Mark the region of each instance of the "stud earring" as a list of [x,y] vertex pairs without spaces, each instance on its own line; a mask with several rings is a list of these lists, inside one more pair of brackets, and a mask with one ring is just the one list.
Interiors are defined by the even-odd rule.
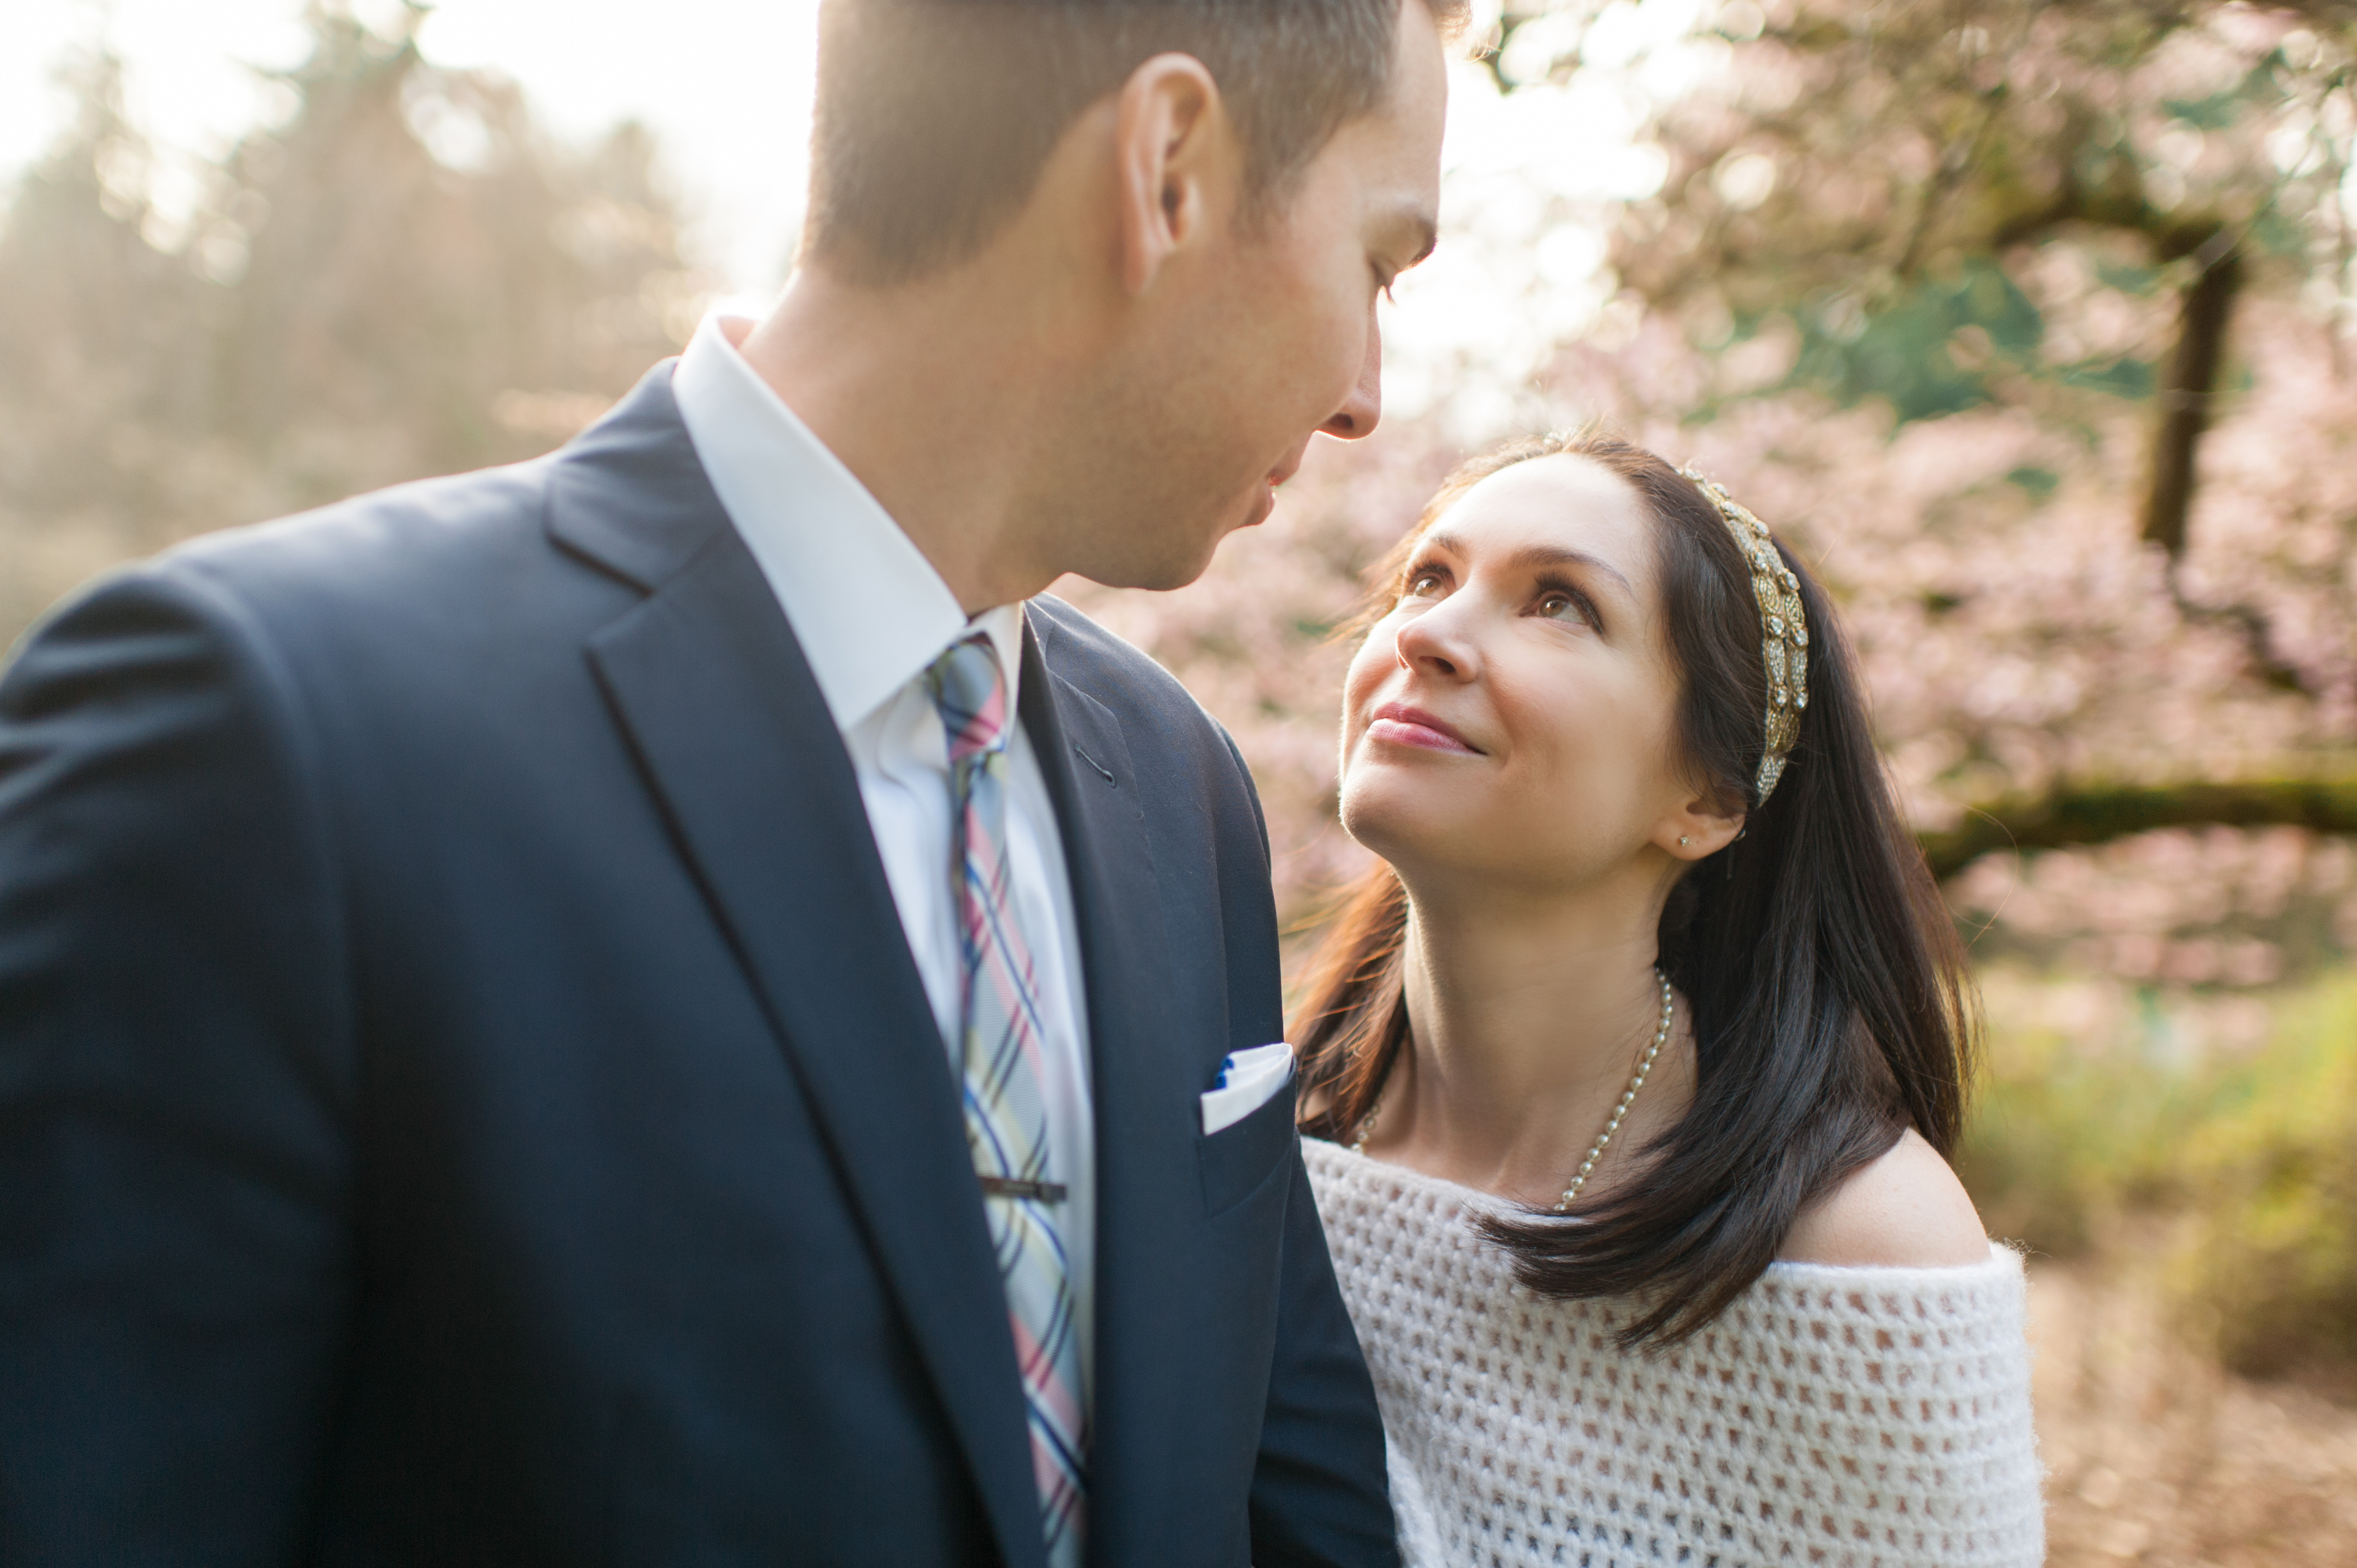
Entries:
[[1691,841],[1689,835],[1682,835],[1678,842],[1680,846],[1684,847],[1689,844]]

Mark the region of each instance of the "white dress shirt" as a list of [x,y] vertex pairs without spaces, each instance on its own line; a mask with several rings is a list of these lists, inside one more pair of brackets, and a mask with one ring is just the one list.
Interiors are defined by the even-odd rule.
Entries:
[[952,812],[946,733],[921,676],[942,651],[977,627],[988,633],[1006,678],[1009,720],[1006,844],[1016,914],[1032,956],[1042,1026],[1049,1178],[1069,1189],[1057,1217],[1074,1294],[1084,1395],[1092,1385],[1093,1133],[1085,1005],[1075,918],[1058,822],[1037,755],[1016,714],[1019,690],[1022,607],[1006,604],[968,619],[943,579],[873,496],[750,367],[717,314],[705,318],[674,370],[673,396],[699,458],[723,506],[775,592],[846,746],[907,940],[956,1073],[963,965],[952,893]]

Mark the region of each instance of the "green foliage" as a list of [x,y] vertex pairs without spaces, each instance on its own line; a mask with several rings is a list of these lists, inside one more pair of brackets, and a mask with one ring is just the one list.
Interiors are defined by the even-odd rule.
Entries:
[[2232,87],[2198,98],[2164,95],[2161,100],[2162,111],[2170,118],[2206,133],[2232,130],[2247,112],[2264,117],[2287,97],[2287,86],[2296,82],[2309,68],[2294,64],[2280,48],[2269,51]]
[[2059,368],[2052,378],[2062,385],[2137,402],[2151,396],[2157,384],[2156,371],[2150,360],[2130,358],[2109,360],[2087,360]]
[[2180,1321],[2214,1343],[2225,1365],[2248,1374],[2357,1373],[2357,974],[2344,969],[2275,999],[2263,1041],[2248,1053],[2188,1050],[2186,1019],[2149,990],[2139,994],[2124,1026],[2105,1032],[2029,1016],[1999,1016],[1992,1032],[1990,1071],[1957,1164],[1992,1233],[2061,1257],[2143,1245],[2156,1232],[2178,1238],[2168,1273]]
[[2034,500],[2042,501],[2050,498],[2060,485],[2061,476],[2052,469],[2040,466],[2019,465],[2007,473],[2006,479],[2021,489]]
[[[2040,306],[1999,264],[1976,257],[1943,276],[1921,278],[1869,308],[1852,294],[1828,290],[1796,310],[1775,312],[1745,324],[1748,338],[1780,321],[1797,329],[1800,346],[1793,367],[1783,380],[1749,395],[1776,395],[1797,390],[1814,391],[1845,408],[1878,398],[1891,407],[1897,424],[1938,418],[2018,397],[2018,389],[2042,384],[2137,402],[2152,396],[2156,370],[2148,358],[2097,356],[2057,364],[2042,359],[2047,327]],[[2104,268],[2106,285],[2147,296],[2159,287],[2158,268]]]
[[[1781,392],[1804,387],[1823,392],[1845,407],[1876,396],[1888,402],[1901,423],[1943,416],[1992,401],[1991,379],[2001,371],[2035,371],[2045,327],[2038,306],[1997,264],[1976,257],[1945,276],[1918,279],[1878,308],[1867,311],[1851,295],[1836,293],[1822,298],[1792,317],[1801,332],[1802,351]],[[1976,364],[1960,363],[1955,353],[1960,333],[1970,331],[1985,349]]]
[[2139,998],[2135,1022],[2118,1039],[2090,1041],[2081,1029],[2037,1019],[1993,1017],[1988,1072],[1956,1163],[1991,1234],[2058,1257],[2083,1254],[2107,1240],[2126,1215],[2169,1201],[2176,1150],[2204,1112],[2210,1085],[2170,1066],[2174,1030],[2149,994]]
[[2183,1148],[2185,1191],[2195,1219],[2177,1270],[2179,1293],[2193,1322],[2212,1331],[2225,1365],[2254,1375],[2281,1375],[2299,1369],[2357,1371],[2357,977],[2342,975],[2281,1009],[2276,1037],[2263,1057],[2226,1075],[2212,1095],[2211,1111]]
[[2112,259],[2099,257],[2095,262],[2096,277],[2104,286],[2136,297],[2147,297],[2159,291],[2168,279],[2164,268],[2148,264],[2119,262]]
[[2231,127],[2238,117],[2244,96],[2238,92],[2227,92],[2194,101],[2173,98],[2163,99],[2162,107],[2170,117],[2201,130],[2222,130]]

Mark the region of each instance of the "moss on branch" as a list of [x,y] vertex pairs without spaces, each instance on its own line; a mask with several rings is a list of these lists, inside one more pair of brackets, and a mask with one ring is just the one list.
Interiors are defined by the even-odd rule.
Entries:
[[2357,834],[2357,773],[2337,777],[2166,785],[2083,784],[2067,786],[2041,797],[2002,800],[1974,809],[1956,828],[1917,835],[1934,876],[1943,879],[1961,871],[1982,854],[2010,848],[2027,850],[2099,843],[2155,829],[2219,825],[2235,827],[2297,826],[2325,833]]

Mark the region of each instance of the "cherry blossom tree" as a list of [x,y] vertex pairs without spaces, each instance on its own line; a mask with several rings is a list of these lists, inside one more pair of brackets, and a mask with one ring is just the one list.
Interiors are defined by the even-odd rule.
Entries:
[[[1322,452],[1258,534],[1232,541],[1201,585],[1156,598],[1071,591],[1171,665],[1238,734],[1268,797],[1287,908],[1303,914],[1355,858],[1332,822],[1334,713],[1344,650],[1331,637],[1369,587],[1363,576],[1457,456],[1501,435],[1601,419],[1727,483],[1807,552],[1838,595],[1867,668],[1884,742],[1937,871],[1954,875],[1988,850],[2100,843],[2159,828],[2284,828],[2330,871],[2336,835],[2357,832],[2357,389],[2348,360],[2352,34],[2330,8],[2173,4],[1648,4],[1515,9],[1498,19],[1494,51],[1457,83],[1443,252],[1390,318],[1392,416],[1364,450]],[[2249,958],[2183,971],[2263,978]]]

